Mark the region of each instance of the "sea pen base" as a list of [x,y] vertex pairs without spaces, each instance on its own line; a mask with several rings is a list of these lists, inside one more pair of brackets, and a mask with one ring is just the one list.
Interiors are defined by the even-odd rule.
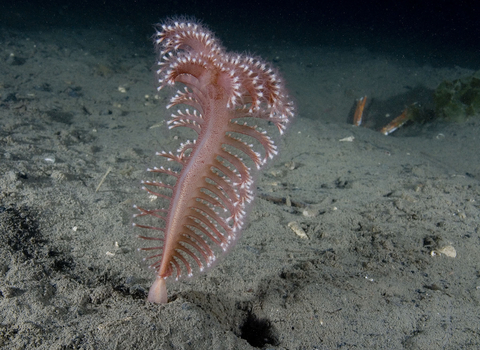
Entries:
[[166,304],[167,302],[167,294],[166,283],[165,279],[161,277],[157,277],[157,278],[151,287],[148,294],[148,301],[153,303],[160,304]]

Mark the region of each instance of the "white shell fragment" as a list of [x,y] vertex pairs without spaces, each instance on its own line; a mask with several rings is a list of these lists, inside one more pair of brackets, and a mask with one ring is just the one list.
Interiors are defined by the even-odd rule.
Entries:
[[354,136],[348,136],[350,137],[346,137],[339,140],[341,142],[353,142],[355,138]]
[[293,230],[296,235],[303,239],[309,239],[309,238],[305,232],[300,226],[297,222],[293,221],[291,222],[289,222],[287,226]]
[[429,254],[432,256],[434,256],[438,254],[440,255],[443,254],[448,257],[455,258],[456,256],[456,251],[454,247],[450,245],[449,245],[433,251]]
[[302,215],[308,218],[311,218],[315,217],[319,215],[319,210],[315,208],[310,207],[306,207],[302,212]]

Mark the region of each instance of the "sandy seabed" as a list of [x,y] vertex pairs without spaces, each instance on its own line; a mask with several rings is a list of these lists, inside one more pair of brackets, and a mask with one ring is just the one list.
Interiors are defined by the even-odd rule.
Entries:
[[[160,306],[146,303],[146,293],[155,276],[146,269],[136,248],[140,245],[130,225],[133,204],[148,200],[139,184],[147,167],[155,165],[154,151],[174,150],[183,137],[182,130],[168,131],[163,120],[170,114],[165,108],[170,91],[156,92],[152,68],[155,58],[150,44],[143,38],[124,36],[117,30],[84,30],[36,32],[2,31],[0,35],[0,348],[9,349],[480,349],[480,136],[480,118],[473,118],[459,125],[437,121],[422,125],[410,124],[388,137],[376,131],[413,102],[431,103],[428,98],[441,80],[458,78],[474,72],[460,67],[435,67],[358,48],[315,47],[289,48],[258,44],[253,50],[280,68],[298,105],[298,115],[280,144],[280,155],[257,178],[257,192],[244,233],[232,252],[209,272],[194,279],[169,285],[170,303]],[[353,127],[349,122],[356,97],[368,95],[365,127]],[[308,238],[301,238],[288,226],[295,221]],[[456,258],[442,253],[447,246],[455,248]],[[354,141],[339,141],[352,136]]]

